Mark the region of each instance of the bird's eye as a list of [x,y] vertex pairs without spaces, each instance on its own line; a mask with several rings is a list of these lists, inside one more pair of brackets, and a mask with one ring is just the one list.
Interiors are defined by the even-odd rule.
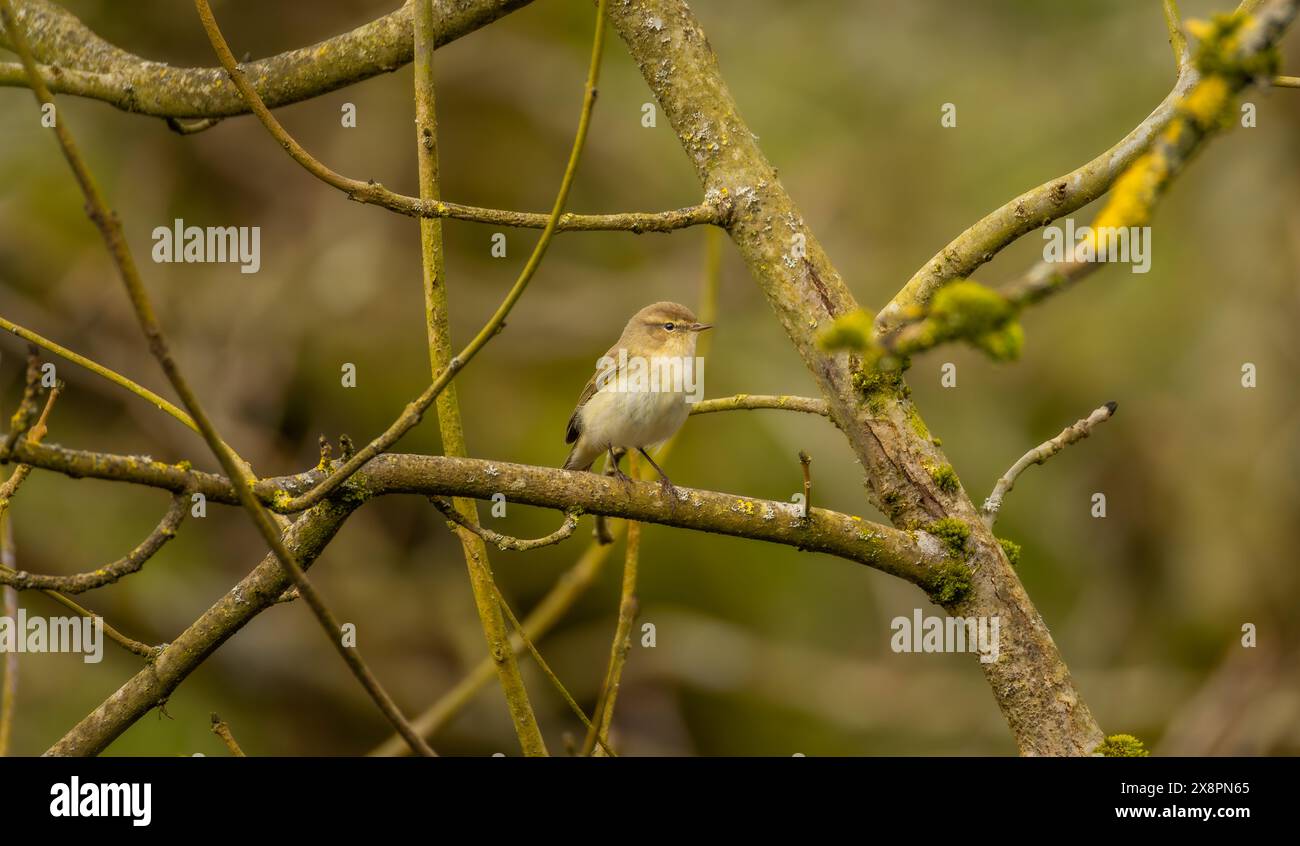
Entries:
[[672,322],[668,322],[664,324],[664,328],[669,331],[673,331],[675,328],[675,324]]

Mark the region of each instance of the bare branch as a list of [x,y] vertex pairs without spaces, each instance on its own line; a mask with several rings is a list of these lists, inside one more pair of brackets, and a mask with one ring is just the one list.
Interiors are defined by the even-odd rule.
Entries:
[[[103,620],[103,616],[88,609],[69,598],[55,591],[46,590],[41,592],[61,605],[79,615],[92,620],[102,620],[104,635],[125,650],[147,660],[153,660],[159,652],[159,648],[140,642],[128,637]],[[11,567],[7,567],[8,572],[17,572]]]
[[1190,65],[1190,55],[1186,37],[1182,30],[1180,14],[1176,0],[1162,0],[1162,6],[1169,37],[1169,41],[1174,55],[1176,68],[1180,74]]
[[176,530],[184,518],[188,507],[188,497],[177,495],[172,498],[168,509],[161,521],[145,539],[123,558],[89,572],[63,576],[34,574],[0,568],[0,583],[21,591],[30,590],[58,591],[73,594],[81,593],[114,583],[127,576],[139,571],[144,564],[175,536]]
[[[492,580],[491,587],[502,611],[513,627],[515,637],[521,640],[523,645],[530,653],[538,666],[583,725],[591,731],[594,727],[591,721],[543,657],[514,613],[496,583]],[[612,755],[614,753],[606,746],[602,736],[601,746]]]
[[[521,628],[511,637],[511,648],[516,657],[526,650],[534,651],[536,646],[530,646],[550,631],[594,582],[612,550],[612,546],[592,541],[574,565],[559,577],[553,587],[524,619]],[[411,722],[424,737],[431,738],[470,702],[475,695],[495,677],[495,664],[490,656],[486,656],[458,683]],[[402,739],[394,735],[370,752],[370,756],[387,757],[409,754]],[[624,523],[620,523],[611,530],[616,534],[623,530]]]
[[559,543],[571,536],[577,528],[579,514],[575,511],[566,512],[564,521],[558,529],[543,537],[532,539],[522,539],[499,533],[472,522],[457,511],[453,504],[434,496],[430,501],[451,523],[472,533],[503,550],[528,551]]
[[211,731],[219,737],[234,757],[247,757],[235,739],[227,723],[222,720],[216,713],[211,713]]
[[[68,11],[47,0],[16,0],[17,16],[29,35],[42,77],[53,92],[102,100],[122,110],[167,118],[218,118],[246,113],[248,108],[221,68],[177,68],[135,56],[104,41]],[[247,64],[247,73],[271,107],[279,107],[325,94],[406,65],[412,58],[412,1],[407,0],[400,9],[342,35]],[[530,0],[459,0],[438,3],[435,32],[440,47],[476,30],[527,4]],[[28,86],[28,80],[20,64],[0,64],[0,86]],[[1,32],[0,46],[13,48]]]
[[[607,670],[593,716],[594,723],[589,727],[581,751],[584,757],[609,750],[608,738],[623,672],[631,645],[632,629],[639,607],[636,591],[641,531],[640,523],[632,520],[628,525],[624,567],[616,625]],[[634,475],[636,471],[635,458],[629,457]]]
[[1005,495],[1011,491],[1020,475],[1032,465],[1041,464],[1070,445],[1089,436],[1094,428],[1112,417],[1118,407],[1112,400],[1093,411],[1088,417],[1081,419],[1065,429],[1059,434],[1029,451],[1010,467],[997,482],[992,492],[983,504],[982,512],[984,524],[991,529],[997,518]]
[[[495,493],[503,493],[510,502],[564,511],[579,507],[583,512],[777,543],[857,561],[928,589],[940,573],[932,568],[929,555],[909,533],[846,514],[813,507],[805,522],[796,504],[679,487],[675,498],[668,498],[659,484],[643,481],[625,484],[598,474],[470,458],[406,454],[385,454],[374,459],[329,501],[358,505],[368,498],[398,494],[471,497],[490,501]],[[204,494],[209,503],[239,505],[234,488],[227,478],[137,456],[122,456],[74,450],[55,445],[18,443],[14,458],[37,467],[73,476],[128,482],[175,491],[190,489]],[[316,485],[325,472],[317,468],[302,474],[258,480],[254,495],[266,502],[283,498],[286,491]]]
[[829,405],[824,399],[784,395],[761,395],[739,394],[729,397],[703,400],[690,406],[690,414],[697,415],[714,413],[724,411],[765,409],[788,410],[825,416],[829,416]]

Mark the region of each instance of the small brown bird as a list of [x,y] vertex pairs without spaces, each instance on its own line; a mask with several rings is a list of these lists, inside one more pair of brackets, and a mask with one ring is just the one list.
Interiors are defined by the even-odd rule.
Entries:
[[672,302],[657,302],[638,311],[629,321],[618,341],[597,364],[597,371],[584,388],[567,426],[566,442],[574,445],[563,466],[570,470],[588,470],[600,454],[607,454],[615,476],[628,480],[618,466],[615,449],[637,449],[657,471],[666,490],[673,488],[669,479],[645,450],[668,439],[684,424],[689,412],[688,397],[701,398],[700,374],[695,352],[699,333],[712,325],[700,323],[688,307]]

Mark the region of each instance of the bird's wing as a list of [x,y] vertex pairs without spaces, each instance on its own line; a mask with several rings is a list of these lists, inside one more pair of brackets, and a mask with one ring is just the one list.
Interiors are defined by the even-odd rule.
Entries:
[[[585,405],[597,391],[597,378],[602,372],[598,369],[588,381],[580,395],[575,408],[567,423],[565,443],[574,443],[581,434],[580,412]],[[618,344],[607,350],[605,357],[617,359]]]

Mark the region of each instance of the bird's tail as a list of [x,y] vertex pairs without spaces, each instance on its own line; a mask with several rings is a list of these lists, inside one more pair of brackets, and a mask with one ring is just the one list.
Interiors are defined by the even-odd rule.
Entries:
[[[572,448],[563,465],[564,470],[590,471],[592,465],[604,450],[585,447],[580,437]],[[598,543],[604,546],[613,542],[613,537],[606,520],[603,516],[597,515],[595,520],[594,535]]]
[[593,451],[590,447],[585,446],[581,438],[574,444],[562,467],[567,470],[589,471],[596,458],[603,452],[598,449]]

